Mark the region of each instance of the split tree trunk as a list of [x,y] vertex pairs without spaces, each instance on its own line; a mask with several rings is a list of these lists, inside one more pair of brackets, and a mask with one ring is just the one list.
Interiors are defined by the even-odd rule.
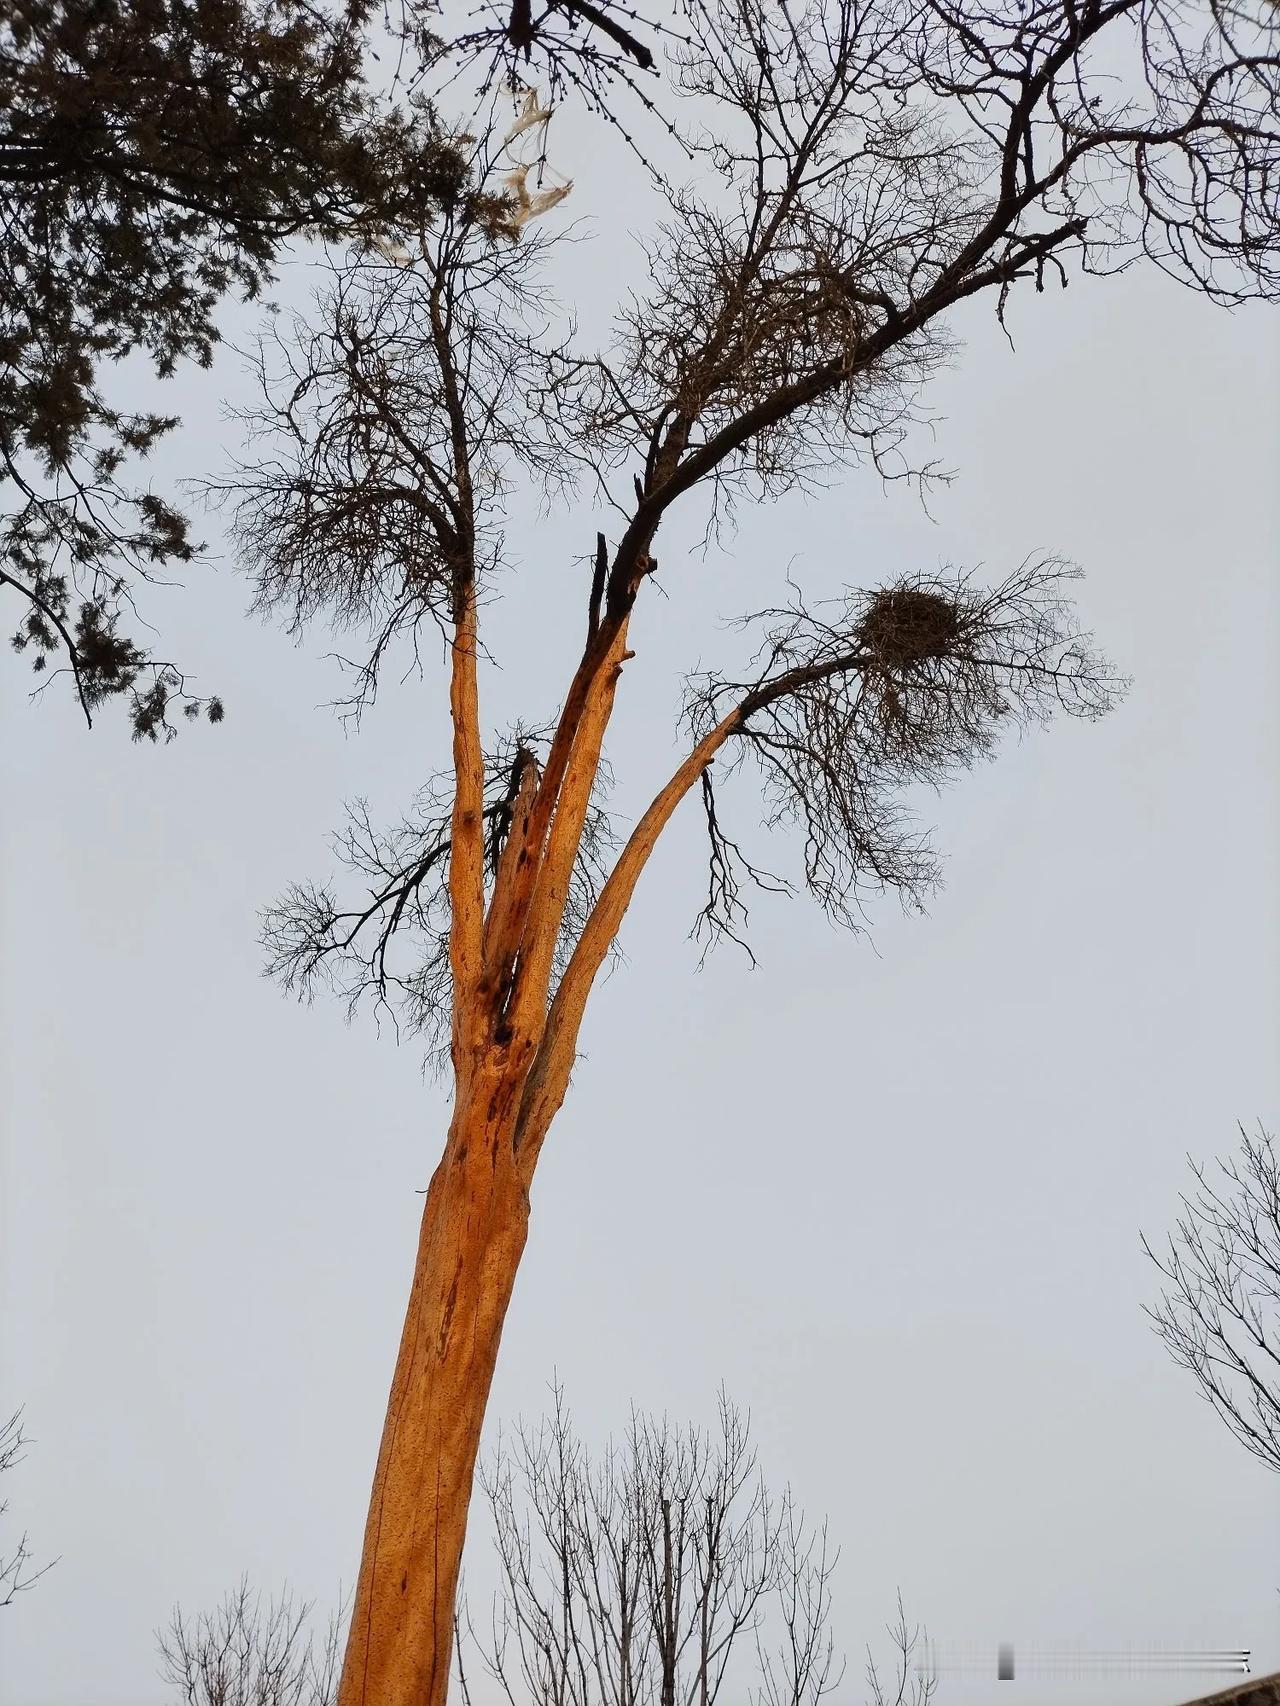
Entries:
[[456,778],[449,868],[456,1103],[445,1151],[427,1193],[411,1294],[379,1454],[337,1706],[445,1706],[449,1683],[455,1601],[475,1465],[499,1343],[528,1229],[528,1188],[544,1138],[566,1092],[585,1002],[659,833],[735,724],[736,711],[705,736],[646,811],[602,889],[548,1009],[555,946],[626,644],[625,612],[602,641],[593,633],[541,777],[531,763],[521,776],[487,914],[484,894],[483,777],[476,723],[473,604],[460,617],[451,688]]
[[455,1601],[474,1468],[500,1337],[527,1234],[528,1196],[513,1153],[511,1113],[500,1081],[481,1076],[455,1117],[426,1198],[411,1293],[380,1447],[337,1706],[443,1706],[448,1691]]

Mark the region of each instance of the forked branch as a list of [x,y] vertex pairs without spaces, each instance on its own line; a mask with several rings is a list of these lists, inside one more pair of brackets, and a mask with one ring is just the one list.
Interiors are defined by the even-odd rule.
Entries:
[[[692,685],[686,716],[697,742],[642,816],[604,884],[560,980],[523,1098],[516,1141],[531,1172],[543,1137],[566,1092],[587,999],[658,839],[678,806],[730,744],[755,759],[764,777],[770,822],[796,821],[803,831],[805,885],[837,922],[853,924],[866,891],[894,890],[917,906],[936,880],[936,861],[908,814],[901,797],[913,784],[941,785],[991,750],[1004,728],[1045,719],[1056,709],[1087,718],[1101,716],[1125,685],[1079,630],[1062,592],[1075,571],[1054,560],[1027,563],[995,589],[982,589],[967,575],[909,577],[874,594],[849,593],[826,618],[802,606],[762,614],[767,631],[754,680],[705,676]],[[722,877],[703,916],[713,931],[731,931],[738,902]],[[733,848],[712,816],[713,859],[732,860]]]

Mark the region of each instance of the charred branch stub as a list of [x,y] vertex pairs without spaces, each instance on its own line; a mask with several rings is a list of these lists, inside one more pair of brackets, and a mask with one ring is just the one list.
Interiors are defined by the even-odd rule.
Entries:
[[494,806],[489,820],[486,841],[486,865],[491,878],[496,877],[502,852],[511,831],[515,804],[523,789],[531,781],[536,784],[539,768],[536,753],[519,731],[515,737],[515,746],[505,791]]
[[588,642],[593,641],[598,633],[608,570],[608,550],[605,535],[598,532],[594,560],[588,612]]

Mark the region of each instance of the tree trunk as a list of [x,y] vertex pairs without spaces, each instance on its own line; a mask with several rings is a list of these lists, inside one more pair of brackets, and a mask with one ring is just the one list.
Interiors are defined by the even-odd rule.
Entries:
[[456,1592],[477,1451],[503,1324],[527,1235],[528,1195],[516,1165],[511,1138],[513,1119],[501,1080],[481,1076],[453,1120],[446,1148],[427,1191],[413,1282],[378,1458],[337,1706],[444,1706],[448,1689]]

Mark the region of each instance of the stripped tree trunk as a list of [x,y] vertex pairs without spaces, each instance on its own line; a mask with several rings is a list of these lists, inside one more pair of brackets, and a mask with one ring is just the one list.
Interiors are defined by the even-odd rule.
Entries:
[[482,1093],[459,1112],[428,1190],[410,1296],[377,1465],[339,1700],[386,1706],[437,1706],[446,1698],[452,1642],[454,1606],[475,1463],[500,1337],[527,1231],[528,1197],[514,1163],[508,1119]]

